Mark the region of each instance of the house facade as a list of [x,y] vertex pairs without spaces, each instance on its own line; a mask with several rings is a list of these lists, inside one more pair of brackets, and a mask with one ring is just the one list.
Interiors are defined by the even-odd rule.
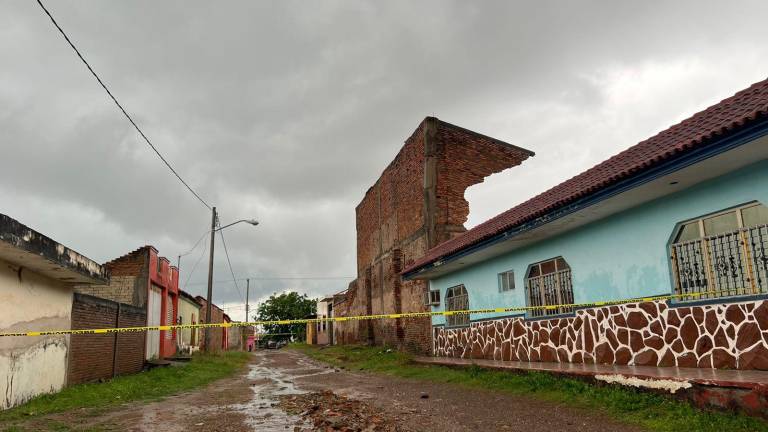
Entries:
[[[314,322],[316,338],[315,343],[319,345],[326,345],[333,344],[333,322],[329,321]],[[316,317],[319,319],[333,318],[333,296],[328,297],[322,298],[317,301],[316,312]]]
[[[10,218],[0,214],[0,296],[3,300],[4,312],[0,317],[0,333],[52,330],[67,330],[71,328],[71,316],[74,284],[101,284],[107,280],[107,271],[95,262]],[[0,338],[0,403],[0,410],[18,405],[37,395],[59,391],[66,384],[70,339],[69,335],[53,335],[49,336],[19,336]]]
[[227,350],[244,350],[245,344],[245,336],[246,338],[245,327],[240,325],[241,323],[236,321],[232,321],[230,316],[226,315],[225,318],[225,322],[232,324],[226,330]]
[[[602,163],[436,247],[404,271],[406,280],[428,280],[431,288],[427,302],[434,311],[527,307],[531,309],[475,315],[457,314],[432,318],[434,355],[508,360],[768,370],[768,208],[768,80],[757,84],[632,147]],[[672,298],[603,305],[592,303],[672,294]]]
[[[171,265],[167,258],[159,256],[157,249],[152,246],[144,246],[105,264],[110,276],[107,284],[75,286],[76,292],[134,306],[146,310],[147,317],[145,325],[150,326],[171,325],[175,323],[178,312],[178,284],[179,276],[178,269]],[[154,330],[145,332],[144,356],[147,361],[172,356],[176,353],[177,330]]]
[[[182,290],[179,290],[177,324],[198,324],[200,319],[200,304],[196,301],[195,297]],[[177,331],[177,351],[188,354],[199,350],[200,346],[200,329],[184,328]]]
[[[209,320],[207,316],[207,300],[201,296],[196,296],[195,299],[200,305],[200,311],[201,323],[221,323],[230,322],[229,316],[225,314],[223,310],[214,304],[211,305],[211,319]],[[228,329],[224,327],[210,329],[211,347],[211,351],[228,350]],[[199,333],[199,341],[200,349],[205,350],[206,341],[205,340],[205,330],[201,329]]]
[[[378,179],[368,190],[356,209],[357,253],[357,277],[348,287],[345,304],[341,311],[347,316],[428,311],[423,300],[428,285],[419,279],[402,280],[400,274],[403,269],[422,257],[429,249],[464,232],[469,209],[464,193],[467,188],[482,181],[487,176],[518,165],[534,154],[529,151],[429,116],[422,121]],[[343,341],[395,346],[417,352],[429,352],[431,348],[431,329],[428,317],[408,320],[366,320],[337,323],[335,331]]]

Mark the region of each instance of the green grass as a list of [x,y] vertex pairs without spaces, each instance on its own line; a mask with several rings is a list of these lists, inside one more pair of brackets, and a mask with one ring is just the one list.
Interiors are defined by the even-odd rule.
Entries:
[[668,396],[615,386],[596,386],[580,380],[557,377],[551,374],[536,372],[518,373],[495,371],[474,367],[460,369],[412,363],[410,356],[393,350],[389,352],[379,347],[345,346],[326,347],[321,349],[303,344],[293,344],[292,348],[302,351],[311,357],[329,364],[351,370],[367,371],[401,377],[441,383],[447,383],[474,388],[483,388],[516,395],[526,395],[583,409],[598,410],[622,422],[639,425],[650,430],[677,432],[690,430],[718,432],[735,431],[768,431],[768,423],[748,416],[701,410],[687,403]]
[[[119,377],[103,383],[84,384],[68,387],[58,393],[39,396],[22,405],[0,413],[0,430],[8,431],[25,430],[15,423],[44,415],[85,408],[83,415],[96,415],[106,409],[127,402],[136,401],[155,400],[176,393],[205,385],[215,380],[229,376],[241,369],[250,358],[247,352],[226,352],[217,354],[196,354],[189,363],[183,366],[155,368],[147,372]],[[49,428],[49,430],[70,430],[64,425],[57,425],[53,421],[51,426],[62,426],[58,428]]]

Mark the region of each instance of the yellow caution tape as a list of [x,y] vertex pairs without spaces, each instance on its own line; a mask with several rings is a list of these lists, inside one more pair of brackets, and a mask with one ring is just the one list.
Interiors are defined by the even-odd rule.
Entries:
[[447,316],[473,314],[483,314],[517,312],[528,312],[536,310],[573,309],[601,306],[619,305],[628,303],[667,300],[686,297],[699,297],[719,293],[716,291],[703,292],[684,294],[675,294],[647,297],[632,298],[619,300],[594,302],[536,306],[528,306],[450,311],[438,311],[386,314],[361,315],[357,316],[285,320],[270,320],[266,321],[171,325],[93,329],[77,329],[19,332],[0,333],[0,337],[19,336],[81,335],[86,334],[105,334],[129,332],[159,331],[167,331],[185,329],[225,328],[236,327],[246,327],[262,325],[276,325],[299,324],[330,322],[342,322],[352,320],[366,320],[416,318],[424,318],[436,316]]

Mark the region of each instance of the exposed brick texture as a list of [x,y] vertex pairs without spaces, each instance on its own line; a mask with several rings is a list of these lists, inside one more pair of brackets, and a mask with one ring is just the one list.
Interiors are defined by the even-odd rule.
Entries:
[[[200,314],[200,323],[221,323],[225,322],[223,310],[218,307],[214,304],[211,309],[212,311],[211,315],[213,319],[210,322],[207,317],[207,300],[200,296],[196,296],[196,300],[201,305]],[[227,329],[223,328],[210,328],[211,347],[211,351],[219,351],[225,348],[223,344],[226,337],[226,333]],[[206,343],[205,340],[205,330],[201,329],[199,334],[201,350],[205,350]]]
[[[402,281],[400,271],[425,254],[427,250],[463,232],[470,209],[463,193],[469,186],[482,182],[485,177],[517,165],[531,156],[531,152],[428,116],[418,127],[356,208],[357,250],[358,277],[348,288],[346,299],[335,306],[337,316],[428,311],[423,301],[427,285],[425,281]],[[363,342],[388,345],[424,353],[431,351],[431,324],[428,318],[403,320],[354,321],[335,325],[335,337],[339,343]]]
[[[74,287],[75,292],[130,305],[146,310],[148,305],[148,298],[150,285],[161,289],[160,322],[155,324],[167,325],[174,324],[178,313],[178,270],[175,266],[171,266],[167,258],[158,256],[158,251],[152,246],[144,246],[104,264],[110,277],[109,283],[100,285],[79,285]],[[176,331],[160,331],[159,357],[170,357],[174,355],[176,350]],[[155,355],[150,351],[149,355]]]
[[74,287],[75,292],[94,296],[139,307],[146,307],[148,279],[149,279],[150,247],[143,247],[105,264],[111,280],[105,285],[79,285]]
[[[70,385],[110,378],[114,376],[139,372],[143,369],[145,336],[144,332],[130,332],[132,333],[72,335],[70,341],[68,373],[68,384]],[[146,312],[133,306],[82,294],[74,294],[72,311],[72,329],[86,329],[143,326],[146,322]]]

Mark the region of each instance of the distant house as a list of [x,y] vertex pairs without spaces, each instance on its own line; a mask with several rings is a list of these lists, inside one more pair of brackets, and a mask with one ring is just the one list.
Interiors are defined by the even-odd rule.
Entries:
[[230,323],[230,327],[227,328],[226,337],[228,350],[244,350],[246,341],[245,339],[246,335],[245,331],[245,327],[241,326],[240,322],[234,321],[227,315],[225,315],[225,320]]
[[[768,81],[763,81],[616,155],[590,169],[436,247],[404,269],[404,278],[430,281],[424,302],[436,311],[518,307],[536,307],[528,311],[474,315],[459,314],[432,318],[434,355],[530,362],[534,361],[768,370],[768,182]],[[574,308],[568,305],[671,294],[678,296],[671,300],[638,301],[625,304]]]
[[[21,332],[70,329],[74,284],[103,284],[107,279],[106,270],[97,263],[5,215],[0,214],[0,297],[3,301],[3,312],[0,316],[0,332]],[[0,410],[18,405],[37,395],[58,391],[66,384],[70,337],[65,335],[33,336],[5,337],[0,339],[0,395]]]
[[[198,324],[200,319],[200,311],[201,305],[196,301],[195,297],[182,290],[179,290],[178,313],[177,320],[177,324]],[[200,329],[194,329],[186,328],[177,331],[177,343],[178,351],[185,353],[191,353],[199,350],[200,346]]]
[[256,332],[254,326],[243,327],[243,330],[242,330],[245,343],[244,349],[250,352],[255,350],[257,346],[258,342],[259,336]]
[[[316,344],[321,345],[326,345],[333,344],[333,321],[323,321],[315,323]],[[328,296],[317,300],[316,313],[318,319],[325,319],[333,317],[333,302],[334,300],[333,296]]]
[[[348,316],[347,290],[332,295],[332,313],[333,317],[341,317]],[[334,322],[331,330],[332,334],[331,336],[333,345],[346,344],[351,342],[345,330],[349,327],[342,322]]]
[[[306,333],[305,335],[306,343],[310,345],[314,345],[318,344],[318,336],[319,322],[307,322],[306,325]],[[304,319],[313,320],[317,318],[317,314],[314,313],[304,317]]]
[[[145,246],[104,264],[111,276],[107,284],[76,286],[76,292],[131,305],[146,311],[146,326],[171,325],[175,323],[178,312],[178,269],[171,265],[167,258],[158,256],[158,251],[152,246]],[[144,356],[147,360],[174,356],[176,350],[176,330],[155,330],[146,332]]]
[[[212,304],[211,312],[212,318],[209,320],[207,316],[207,303],[206,299],[200,296],[196,296],[195,299],[201,306],[200,311],[201,323],[220,323],[231,322],[229,316],[225,314],[223,310],[214,304]],[[224,327],[210,328],[211,346],[211,351],[228,350],[228,335],[227,328]],[[205,330],[201,330],[199,335],[200,341],[200,348],[205,349],[206,342],[205,339]]]

